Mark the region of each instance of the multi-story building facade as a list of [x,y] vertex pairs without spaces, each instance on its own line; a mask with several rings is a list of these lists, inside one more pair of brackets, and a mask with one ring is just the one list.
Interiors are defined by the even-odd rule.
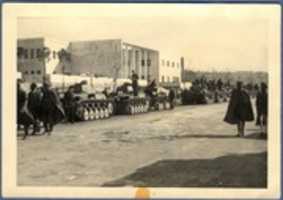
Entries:
[[112,40],[100,40],[88,41],[70,42],[67,49],[71,56],[71,60],[68,67],[64,67],[65,73],[77,74],[83,74],[87,73],[96,76],[111,77],[122,78],[130,78],[133,71],[138,74],[140,79],[149,80],[154,79],[158,80],[159,74],[159,52],[155,50],[149,48],[143,47],[136,45],[130,44],[120,39],[114,39]]
[[160,85],[169,86],[176,85],[180,85],[182,78],[182,69],[181,60],[179,59],[169,59],[161,58],[160,61],[160,67],[159,72],[160,70],[159,77],[159,82],[162,84]]
[[17,64],[18,72],[22,72],[22,78],[29,82],[42,82],[45,75],[53,72],[55,68],[59,62],[58,53],[60,49],[65,48],[66,44],[62,42],[60,43],[44,38],[31,38],[27,39],[18,39],[17,44]]

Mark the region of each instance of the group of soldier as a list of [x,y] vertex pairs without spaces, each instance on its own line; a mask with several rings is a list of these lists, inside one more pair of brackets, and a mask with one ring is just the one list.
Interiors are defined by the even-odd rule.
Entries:
[[[238,80],[236,87],[232,90],[230,99],[224,121],[230,124],[236,124],[238,132],[237,136],[241,137],[245,135],[245,122],[254,120],[254,116],[253,109],[250,97],[247,88],[243,87],[243,83]],[[267,134],[267,127],[268,105],[268,98],[267,87],[266,83],[262,82],[257,92],[256,97],[255,105],[257,114],[256,121],[256,125],[260,126],[261,135]]]
[[55,91],[50,88],[50,84],[47,82],[43,83],[42,87],[37,87],[36,83],[32,83],[30,87],[30,91],[28,94],[22,89],[20,81],[18,81],[17,86],[17,124],[24,127],[24,133],[23,140],[28,136],[29,128],[32,124],[33,128],[32,136],[41,131],[40,125],[41,121],[43,124],[44,130],[43,134],[47,133],[49,136],[53,130],[53,126],[59,122],[64,118],[65,114],[64,110],[61,103],[59,96]]

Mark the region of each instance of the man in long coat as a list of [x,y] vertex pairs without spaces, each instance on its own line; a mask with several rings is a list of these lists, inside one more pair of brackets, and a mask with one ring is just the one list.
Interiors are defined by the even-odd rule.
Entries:
[[57,123],[64,119],[65,115],[63,108],[60,101],[59,97],[56,92],[51,89],[49,83],[45,82],[44,83],[42,89],[43,95],[41,103],[41,117],[44,124],[45,132],[48,133],[49,136],[53,130],[53,126]]
[[34,124],[34,119],[31,113],[28,111],[27,106],[27,98],[26,93],[21,87],[20,83],[18,81],[17,86],[17,124],[19,125],[23,125],[24,127],[24,134],[23,139],[27,138],[29,126],[32,124]]
[[267,123],[268,105],[268,101],[267,86],[265,83],[261,83],[261,87],[259,92],[257,94],[256,101],[256,105],[258,120],[260,121],[258,121],[261,128],[261,134],[263,134],[267,132],[266,127],[267,127]]
[[134,96],[138,96],[138,86],[139,88],[138,84],[138,80],[139,78],[137,74],[133,71],[132,72],[132,84],[133,92]]
[[76,122],[75,121],[76,107],[76,103],[74,93],[74,88],[71,86],[70,86],[64,96],[64,104],[65,112],[67,116],[67,120],[72,123]]
[[244,132],[245,124],[246,121],[252,121],[254,120],[254,116],[251,103],[250,98],[247,92],[243,90],[242,86],[242,82],[237,82],[237,87],[232,92],[230,100],[224,121],[230,124],[237,124],[238,132],[238,136],[244,136]]
[[33,134],[37,133],[35,132],[40,132],[39,120],[40,116],[41,108],[40,109],[41,101],[41,97],[42,99],[41,93],[37,87],[38,86],[34,83],[32,83],[30,87],[30,91],[28,95],[28,103],[27,105],[29,110],[33,116],[34,117]]

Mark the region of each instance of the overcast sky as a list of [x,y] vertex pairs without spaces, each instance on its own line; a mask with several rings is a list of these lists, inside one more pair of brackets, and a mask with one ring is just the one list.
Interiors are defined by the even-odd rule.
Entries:
[[188,69],[199,70],[241,70],[266,71],[268,60],[267,52],[269,47],[268,34],[268,13],[270,11],[263,6],[238,6],[232,5],[228,6],[220,5],[190,5],[186,4],[174,5],[163,5],[159,4],[151,5],[137,4],[127,5],[92,5],[72,7],[59,10],[49,10],[53,15],[37,17],[23,17],[18,19],[18,38],[40,37],[39,36],[52,38],[58,42],[80,40],[91,40],[102,39],[121,38],[127,42],[152,48],[160,51],[161,58],[178,58],[184,55]]

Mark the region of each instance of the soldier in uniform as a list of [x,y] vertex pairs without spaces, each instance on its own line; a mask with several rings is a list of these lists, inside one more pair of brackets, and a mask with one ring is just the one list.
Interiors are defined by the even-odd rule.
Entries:
[[237,82],[237,86],[232,92],[227,111],[225,116],[224,121],[231,124],[237,124],[238,131],[238,135],[239,137],[244,136],[245,122],[248,121],[253,121],[254,117],[251,103],[250,98],[247,92],[243,89],[242,84],[242,82]]
[[72,123],[76,122],[75,121],[76,107],[76,103],[74,93],[74,88],[71,86],[70,86],[64,96],[64,105],[65,111],[67,118],[68,121]]
[[267,133],[266,126],[267,128],[267,123],[268,105],[268,101],[267,86],[266,84],[262,82],[261,84],[260,91],[257,93],[256,102],[257,115],[259,122],[259,124],[261,128],[261,133],[262,135]]
[[28,110],[26,105],[27,101],[26,93],[21,87],[20,83],[18,81],[17,86],[17,124],[19,125],[23,125],[24,127],[24,133],[23,140],[27,137],[28,133],[29,126],[32,124],[34,124],[34,119],[32,115]]
[[40,132],[39,120],[40,116],[41,94],[38,89],[36,84],[34,83],[32,83],[30,87],[30,91],[28,95],[28,105],[27,105],[29,110],[33,116],[34,118],[33,131],[32,135],[33,135],[37,132]]
[[135,72],[136,71],[132,71],[132,84],[133,92],[134,96],[138,96],[138,81],[139,77],[138,76]]
[[175,96],[176,96],[174,90],[171,88],[169,91],[169,96],[170,108],[173,109],[174,108],[174,104]]
[[53,126],[57,123],[61,121],[64,117],[64,111],[61,105],[60,99],[54,91],[50,89],[50,85],[48,82],[44,82],[43,84],[43,88],[42,89],[43,95],[41,103],[42,118],[43,124],[44,122],[45,133],[48,133],[49,136],[53,130]]

